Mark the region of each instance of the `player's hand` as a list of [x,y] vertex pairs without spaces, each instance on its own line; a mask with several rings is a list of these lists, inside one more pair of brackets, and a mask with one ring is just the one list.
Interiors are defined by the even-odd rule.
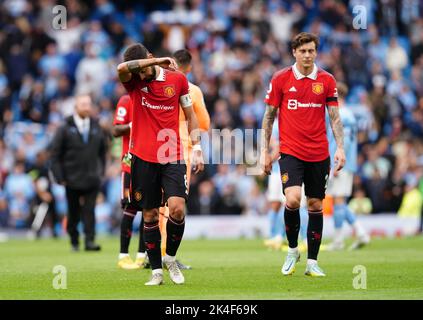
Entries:
[[126,198],[121,199],[121,208],[124,210],[126,210],[128,207],[130,203],[128,198],[124,197]]
[[265,175],[270,175],[272,170],[272,161],[271,157],[268,152],[264,151],[263,150],[260,159],[261,166],[263,171]]
[[130,192],[129,188],[124,188],[123,191],[123,198],[121,200],[121,208],[124,210],[126,210],[130,203],[129,198]]
[[157,58],[157,65],[166,69],[175,70],[179,69],[178,68],[178,66],[176,62],[173,58],[168,57],[164,57],[162,58]]
[[122,163],[129,167],[131,167],[131,162],[132,156],[129,152],[129,150],[123,157],[122,159]]
[[203,155],[201,150],[195,150],[194,152],[193,150],[192,167],[195,174],[196,174],[204,170],[204,162]]
[[335,165],[334,175],[336,178],[337,173],[344,167],[346,160],[345,153],[343,149],[341,149],[337,148],[336,153],[335,151],[334,159],[336,166]]

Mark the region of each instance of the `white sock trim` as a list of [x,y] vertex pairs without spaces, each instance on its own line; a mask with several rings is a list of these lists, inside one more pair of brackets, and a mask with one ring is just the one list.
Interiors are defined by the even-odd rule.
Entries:
[[137,215],[126,211],[123,211],[123,214],[134,218],[134,217]]
[[155,275],[155,274],[159,274],[163,275],[163,269],[161,268],[156,269],[152,270],[152,274]]
[[129,256],[129,253],[120,253],[119,256],[119,260],[125,258],[123,257]]
[[146,257],[146,253],[144,252],[138,252],[136,258],[145,258]]
[[317,260],[311,259],[307,259],[307,265],[308,265],[312,266],[317,264]]
[[171,256],[167,254],[166,253],[164,257],[166,261],[170,262],[174,262],[176,260],[176,256]]
[[298,247],[292,248],[288,247],[288,253],[297,253],[298,251]]

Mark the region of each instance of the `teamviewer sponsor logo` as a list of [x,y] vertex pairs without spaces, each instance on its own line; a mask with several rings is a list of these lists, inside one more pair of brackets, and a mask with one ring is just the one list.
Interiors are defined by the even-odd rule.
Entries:
[[296,110],[297,108],[298,103],[297,100],[293,99],[289,99],[288,102],[288,109],[291,110]]
[[298,102],[298,107],[303,108],[319,108],[323,105],[322,104],[310,103],[302,103]]
[[294,99],[289,99],[287,105],[289,110],[295,110],[298,108],[319,108],[323,105],[322,104],[312,103],[301,103]]
[[145,97],[142,97],[142,105],[147,107],[151,109],[158,110],[164,110],[168,111],[169,110],[173,110],[174,108],[174,106],[156,105],[150,104]]

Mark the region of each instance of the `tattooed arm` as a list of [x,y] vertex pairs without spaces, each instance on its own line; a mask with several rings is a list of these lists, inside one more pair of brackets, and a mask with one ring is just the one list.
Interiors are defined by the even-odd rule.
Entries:
[[337,149],[335,153],[334,158],[336,166],[334,173],[336,177],[337,172],[341,170],[344,166],[346,161],[344,149],[344,132],[342,123],[340,117],[339,112],[339,108],[334,106],[328,106],[328,111],[330,123],[335,140],[337,145]]
[[262,123],[262,134],[261,141],[262,145],[261,150],[261,159],[264,171],[265,174],[270,175],[272,167],[272,160],[269,153],[270,145],[270,139],[272,132],[273,125],[277,112],[277,108],[271,105],[266,104],[266,108]]
[[121,136],[130,134],[131,125],[129,124],[116,124],[118,125],[113,125],[112,130],[111,129],[113,137],[119,137]]
[[158,65],[162,67],[171,69],[175,70],[177,69],[177,65],[174,59],[169,57],[159,58],[150,57],[150,58],[134,60],[129,61],[125,62],[119,64],[117,68],[118,75],[121,82],[127,82],[131,80],[133,74],[137,74],[141,72],[144,68],[149,67],[154,65]]

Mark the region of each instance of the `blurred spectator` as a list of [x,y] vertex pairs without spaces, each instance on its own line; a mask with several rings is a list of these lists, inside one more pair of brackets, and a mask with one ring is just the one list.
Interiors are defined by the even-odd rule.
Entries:
[[46,144],[45,144],[40,140],[36,140],[33,133],[29,131],[23,133],[22,139],[19,143],[18,150],[21,150],[22,152],[25,156],[25,162],[30,165],[34,164],[38,153],[43,149],[46,148]]
[[8,98],[10,94],[9,85],[9,80],[5,73],[5,69],[3,61],[0,58],[0,122],[2,121],[4,112],[5,112],[6,108],[8,108],[9,99]]
[[[115,55],[124,47],[124,43],[126,36],[125,32],[122,25],[116,21],[113,20],[108,27],[109,32],[111,40],[111,41],[114,45],[114,50],[113,54]],[[145,46],[149,48],[152,48],[148,46],[144,43]]]
[[219,211],[219,207],[220,198],[216,191],[215,187],[211,181],[207,180],[200,183],[198,187],[198,195],[192,198],[192,201],[190,201],[189,212],[193,214],[206,215],[214,214]]
[[65,61],[62,55],[58,53],[56,43],[49,43],[46,48],[46,52],[40,59],[38,64],[41,75],[46,76],[53,70],[58,70],[59,72],[63,72],[66,70],[66,66]]
[[244,212],[247,215],[262,215],[266,214],[267,208],[267,203],[268,203],[265,195],[256,183],[251,188],[249,193],[245,199],[244,204],[245,207]]
[[33,211],[34,215],[38,213],[38,209],[42,206],[46,206],[47,210],[46,215],[40,227],[37,231],[37,236],[41,236],[42,226],[47,224],[51,231],[51,235],[56,238],[58,234],[56,228],[59,221],[56,211],[56,201],[52,192],[52,185],[49,177],[47,163],[48,155],[46,151],[42,151],[37,153],[36,160],[32,168],[28,173],[32,178],[34,182],[35,195]]
[[[107,178],[106,187],[106,197],[107,201],[116,212],[120,212],[121,204],[120,200],[121,198],[122,187],[121,178],[121,174],[120,157],[118,157],[119,160],[111,163],[106,170],[106,180]],[[119,145],[119,151],[122,149]],[[115,139],[118,140],[120,139]]]
[[82,41],[84,45],[89,44],[95,47],[101,48],[101,50],[98,54],[98,56],[104,59],[109,58],[112,53],[110,40],[108,35],[103,29],[100,20],[92,20],[89,25],[89,30],[82,35]]
[[101,97],[103,93],[103,87],[106,82],[108,78],[108,67],[106,62],[101,58],[99,56],[101,49],[98,45],[89,43],[85,47],[85,57],[80,61],[76,70],[76,90],[75,88],[76,94],[89,94],[96,98],[96,99]]
[[4,179],[8,173],[12,171],[15,159],[13,154],[10,148],[8,148],[3,139],[0,139],[0,186],[4,184],[3,183]]
[[54,196],[55,200],[55,209],[57,214],[59,218],[59,220],[63,220],[63,218],[65,218],[68,211],[67,201],[66,196],[66,192],[65,187],[56,183],[52,183],[52,192]]
[[[420,222],[418,228],[418,233],[421,234],[423,233],[423,204],[421,208],[420,218]],[[419,189],[422,200],[423,198],[423,175],[422,173],[420,178],[419,185]],[[419,164],[421,168],[422,171],[423,169],[423,157],[420,157]]]
[[223,191],[227,185],[234,185],[236,182],[236,178],[235,174],[231,171],[231,167],[227,164],[219,164],[217,167],[217,172],[214,176],[212,180],[213,180],[215,187],[220,195],[223,195]]
[[14,92],[20,89],[22,81],[29,68],[29,61],[27,57],[27,53],[25,53],[21,45],[17,44],[13,44],[9,50],[9,54],[6,60],[6,66],[8,73],[8,78],[12,92]]
[[47,123],[48,111],[47,99],[45,95],[45,83],[41,81],[36,81],[32,86],[31,90],[27,96],[21,95],[21,120],[28,120],[34,122],[43,123]]
[[96,223],[96,232],[99,234],[103,234],[110,233],[111,231],[111,227],[112,209],[111,205],[107,202],[105,201],[105,197],[103,193],[100,192],[97,197],[96,205],[95,209]]
[[357,214],[370,214],[372,211],[372,202],[369,198],[365,196],[365,193],[363,189],[359,189],[354,192],[352,199],[349,201],[348,205],[351,210]]
[[416,218],[420,217],[423,201],[422,196],[418,188],[418,181],[416,177],[410,176],[406,184],[405,192],[400,209],[399,208],[398,215],[401,217],[416,217]]
[[272,29],[271,29],[274,36],[278,41],[285,42],[290,41],[292,36],[290,31],[293,24],[301,18],[302,12],[289,11],[285,8],[286,4],[280,3],[269,13],[270,19],[269,21]]
[[57,49],[60,54],[65,55],[69,54],[74,48],[78,48],[80,46],[81,38],[85,28],[84,24],[82,24],[78,16],[70,16],[67,22],[66,29],[54,30],[51,34],[57,44]]
[[345,54],[345,67],[347,72],[348,82],[351,86],[361,86],[368,87],[368,78],[366,68],[362,67],[365,66],[368,58],[368,54],[363,45],[360,38],[355,34],[352,39],[352,44],[347,50],[347,54]]
[[25,173],[25,164],[21,161],[17,161],[14,166],[13,172],[12,172],[6,177],[4,185],[4,193],[8,203],[10,216],[9,224],[14,227],[19,228],[23,228],[28,227],[28,221],[30,217],[30,204],[35,194],[33,183],[31,176]]
[[7,200],[1,187],[0,188],[0,228],[5,228],[9,226],[9,215],[7,205]]
[[368,179],[372,179],[374,177],[379,176],[383,179],[386,179],[391,168],[391,165],[387,159],[383,157],[378,154],[378,150],[374,148],[367,148],[367,159],[363,165],[363,174],[364,178]]
[[71,85],[69,78],[65,76],[61,76],[58,81],[58,88],[55,96],[54,97],[57,103],[57,110],[61,113],[63,117],[66,117],[72,115],[74,110],[74,102],[75,104],[74,97],[70,94],[72,94]]
[[391,73],[395,71],[401,71],[407,66],[408,62],[408,57],[406,52],[398,43],[397,39],[394,36],[390,41],[389,46],[387,49],[386,60],[386,64],[387,68]]
[[218,207],[216,214],[233,215],[240,215],[244,209],[239,202],[236,193],[236,189],[234,184],[225,184],[221,192],[221,200]]

